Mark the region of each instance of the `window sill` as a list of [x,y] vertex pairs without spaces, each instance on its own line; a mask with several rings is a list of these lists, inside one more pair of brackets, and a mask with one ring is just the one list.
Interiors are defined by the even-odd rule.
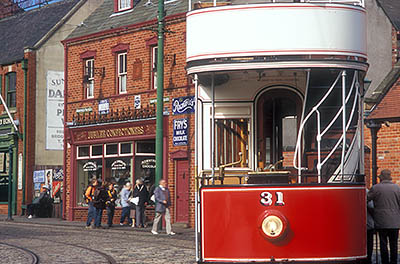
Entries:
[[110,17],[113,17],[122,15],[133,12],[133,8],[129,8],[129,9],[120,10],[110,15]]

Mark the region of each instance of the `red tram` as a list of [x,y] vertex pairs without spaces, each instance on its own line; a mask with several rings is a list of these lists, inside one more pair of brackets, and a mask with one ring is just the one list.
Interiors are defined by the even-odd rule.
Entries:
[[196,8],[187,13],[187,72],[194,79],[196,91],[196,258],[199,263],[314,262],[357,263],[366,258],[366,224],[363,139],[363,113],[362,100],[365,74],[367,70],[365,9],[363,1],[350,1],[260,2],[248,4],[233,0],[221,3],[214,2],[211,7],[203,8],[207,3],[195,3]]

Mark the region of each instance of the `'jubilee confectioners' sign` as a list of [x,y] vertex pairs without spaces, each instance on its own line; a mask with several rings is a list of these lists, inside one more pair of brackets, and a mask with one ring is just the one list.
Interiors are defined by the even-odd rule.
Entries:
[[89,140],[120,137],[133,136],[142,135],[152,133],[154,133],[155,129],[155,125],[143,125],[141,126],[129,127],[121,128],[117,128],[105,129],[89,131],[81,131],[76,133],[75,135],[75,139],[79,141],[82,140]]

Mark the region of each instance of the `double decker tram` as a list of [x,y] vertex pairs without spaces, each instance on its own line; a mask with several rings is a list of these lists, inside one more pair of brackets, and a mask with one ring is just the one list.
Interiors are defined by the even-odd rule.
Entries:
[[233,1],[214,3],[212,7],[190,10],[187,15],[187,72],[194,79],[196,91],[196,258],[199,263],[251,262],[357,263],[366,258],[366,207],[364,175],[363,130],[362,98],[365,74],[367,70],[365,10],[362,1],[267,2],[247,4]]

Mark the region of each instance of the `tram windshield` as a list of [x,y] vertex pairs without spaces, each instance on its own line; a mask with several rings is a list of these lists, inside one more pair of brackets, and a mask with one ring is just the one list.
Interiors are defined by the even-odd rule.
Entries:
[[[210,119],[209,125],[200,126],[204,130],[201,152],[203,156],[199,178],[206,184],[259,184],[280,183],[290,184],[299,183],[338,183],[363,181],[363,169],[362,130],[361,87],[361,73],[355,70],[329,69],[309,69],[295,72],[294,76],[304,76],[304,81],[296,86],[280,85],[259,88],[252,104],[246,114],[239,114],[242,109],[247,109],[241,99],[235,109],[235,102],[229,101],[230,106],[225,108],[223,100],[218,101],[218,96],[222,96],[230,90],[229,84],[214,89],[215,101],[210,104],[203,103],[200,108],[205,116],[208,111],[217,115]],[[213,87],[200,86],[199,87],[210,94]],[[213,151],[207,152],[205,149],[208,144]]]

